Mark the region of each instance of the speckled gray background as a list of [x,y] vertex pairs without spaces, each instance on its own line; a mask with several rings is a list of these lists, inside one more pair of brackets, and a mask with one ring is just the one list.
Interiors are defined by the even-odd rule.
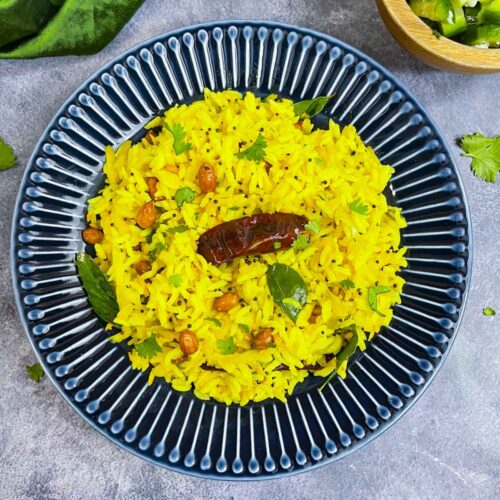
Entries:
[[104,63],[140,41],[173,29],[209,20],[262,18],[297,24],[332,34],[369,54],[396,74],[422,102],[452,145],[458,136],[476,131],[491,134],[500,134],[500,75],[478,76],[443,73],[423,66],[400,48],[386,31],[371,0],[293,0],[251,1],[192,0],[178,1],[148,0],[114,41],[98,55],[78,58],[70,57],[28,61],[0,61],[0,134],[13,146],[19,159],[17,169],[0,173],[0,315],[1,332],[0,365],[0,499],[34,498],[89,499],[128,498],[185,498],[306,499],[338,498],[487,499],[500,498],[500,435],[498,431],[500,317],[486,319],[480,311],[488,304],[500,312],[499,247],[500,182],[493,186],[474,178],[457,148],[453,146],[471,207],[474,238],[473,282],[461,330],[451,354],[436,379],[415,407],[397,424],[372,443],[334,464],[290,478],[257,483],[234,483],[195,479],[152,466],[120,449],[89,427],[64,401],[47,379],[37,385],[27,379],[24,367],[35,359],[17,316],[8,266],[9,238],[14,201],[27,159],[50,119],[73,90]]

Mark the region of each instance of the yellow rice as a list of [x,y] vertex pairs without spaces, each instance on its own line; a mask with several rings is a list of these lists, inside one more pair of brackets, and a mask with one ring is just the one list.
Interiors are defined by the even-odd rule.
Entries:
[[[196,397],[240,404],[272,398],[284,400],[309,373],[303,365],[321,365],[315,375],[326,376],[334,370],[345,377],[346,362],[336,367],[336,359],[325,355],[338,353],[352,334],[339,335],[335,330],[355,324],[358,332],[358,348],[365,349],[365,341],[391,321],[393,305],[399,302],[403,280],[396,272],[406,264],[400,242],[400,229],[406,225],[399,208],[388,206],[383,191],[394,169],[380,163],[372,149],[365,146],[352,125],[341,128],[330,120],[328,130],[314,129],[309,119],[296,117],[292,102],[271,96],[261,100],[248,91],[244,96],[234,91],[215,93],[206,90],[204,100],[171,108],[147,126],[182,124],[192,149],[176,156],[171,132],[164,127],[151,145],[146,139],[133,145],[128,140],[115,151],[108,146],[104,168],[106,183],[102,191],[89,202],[88,223],[103,230],[104,240],[95,246],[97,263],[106,272],[115,289],[120,309],[115,321],[123,330],[111,339],[135,346],[154,333],[163,350],[147,360],[133,348],[129,354],[133,369],[150,370],[149,381],[161,376],[178,391],[194,390]],[[197,238],[216,224],[261,212],[266,213],[282,212],[295,213],[320,222],[320,234],[311,234],[309,246],[303,250],[290,249],[232,262],[215,267],[197,253]],[[295,268],[308,285],[308,300],[295,325],[274,302],[266,283],[267,266],[279,262]],[[166,199],[155,204],[160,214],[154,228],[140,229],[136,224],[137,211],[150,200],[145,179],[149,176],[159,179],[157,195]],[[235,153],[252,144],[260,131],[267,142],[265,161],[272,166],[267,174],[264,164],[238,158]],[[199,350],[180,365],[171,362],[183,356],[178,341],[179,332],[189,327],[199,338]],[[217,191],[202,195],[195,178],[202,164],[214,165],[218,180]],[[251,349],[251,337],[240,325],[247,325],[253,333],[264,327],[272,327],[276,347],[262,350]],[[225,313],[215,312],[212,306],[214,299],[231,289],[245,302]],[[133,265],[146,258],[159,242],[165,245],[152,263],[151,271],[139,276]],[[368,287],[385,284],[391,291],[378,295],[378,309],[384,317],[369,308]],[[196,192],[195,201],[178,207],[172,196],[184,185]],[[227,355],[219,351],[216,340],[226,340],[232,336],[237,352]],[[366,217],[351,210],[349,204],[358,199],[370,209]],[[315,303],[322,306],[321,318],[313,325],[308,321]],[[183,278],[179,289],[169,284],[169,277],[177,273]],[[176,233],[166,230],[185,223],[190,230]],[[338,283],[348,278],[356,285],[350,289]],[[219,368],[224,371],[207,371],[203,364]],[[218,318],[222,327],[207,318]],[[285,364],[290,370],[275,370]],[[141,251],[132,249],[141,242]]]

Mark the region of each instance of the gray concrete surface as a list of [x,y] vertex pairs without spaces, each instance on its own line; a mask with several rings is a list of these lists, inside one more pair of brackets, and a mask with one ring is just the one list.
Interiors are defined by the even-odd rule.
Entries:
[[208,20],[263,18],[301,25],[335,35],[366,52],[394,72],[424,104],[452,145],[458,136],[476,131],[491,134],[500,134],[500,75],[474,76],[439,72],[422,65],[401,49],[386,31],[371,0],[301,0],[247,1],[196,0],[174,1],[147,0],[129,24],[107,48],[97,55],[82,58],[70,57],[28,61],[0,61],[0,134],[13,146],[20,161],[14,170],[0,173],[0,322],[2,326],[0,356],[0,498],[100,499],[117,498],[241,498],[248,499],[399,498],[425,499],[500,498],[498,475],[500,470],[498,421],[500,317],[486,319],[481,312],[486,304],[500,312],[499,245],[500,182],[492,186],[473,177],[466,161],[453,146],[471,207],[474,236],[474,263],[472,288],[461,330],[449,358],[425,395],[401,421],[372,443],[339,462],[301,475],[259,483],[231,483],[196,479],[157,468],[117,448],[92,429],[65,403],[47,379],[36,385],[26,378],[25,366],[35,360],[16,313],[8,266],[9,238],[14,201],[23,170],[34,145],[61,104],[82,81],[110,59],[147,38],[180,27]]

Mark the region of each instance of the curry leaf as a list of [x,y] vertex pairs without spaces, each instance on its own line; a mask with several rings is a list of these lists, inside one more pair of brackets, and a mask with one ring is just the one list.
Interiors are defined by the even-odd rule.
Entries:
[[119,310],[119,308],[114,290],[108,280],[107,276],[97,265],[90,256],[84,253],[78,253],[76,260],[76,267],[89,301],[95,313],[103,320],[109,323],[113,322]]
[[[307,301],[308,292],[306,284],[298,272],[291,267],[284,264],[279,263],[269,266],[266,274],[268,287],[271,294],[275,302],[292,321],[296,321],[300,312]],[[295,302],[284,301],[284,299],[291,299]]]
[[320,113],[324,108],[332,96],[320,96],[313,99],[305,100],[294,103],[294,114],[301,117],[304,113],[311,117]]

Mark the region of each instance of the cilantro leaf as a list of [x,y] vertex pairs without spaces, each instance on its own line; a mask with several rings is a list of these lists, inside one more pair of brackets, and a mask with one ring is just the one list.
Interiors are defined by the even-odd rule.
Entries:
[[377,310],[377,296],[380,294],[389,292],[390,288],[386,286],[381,285],[374,287],[368,287],[368,300],[370,308],[380,316],[385,316],[384,314]]
[[173,144],[173,148],[176,155],[180,155],[185,151],[190,150],[192,147],[191,143],[185,143],[184,138],[186,137],[186,133],[181,124],[177,123],[173,124],[171,128],[166,122],[165,126],[170,132],[172,135],[174,140]]
[[237,153],[236,156],[239,158],[246,159],[250,161],[254,161],[258,162],[262,161],[265,155],[265,150],[267,143],[265,139],[261,133],[259,133],[254,143],[249,147],[244,150]]
[[240,207],[238,206],[230,206],[232,207],[228,207],[228,210],[232,211],[236,211],[240,209]]
[[156,334],[152,333],[149,338],[148,338],[141,343],[135,345],[136,352],[141,358],[148,359],[154,356],[162,350],[161,346],[158,343],[156,339]]
[[305,229],[306,229],[315,234],[317,234],[319,233],[321,229],[320,225],[320,221],[317,219],[309,221],[306,225],[305,223]]
[[176,233],[182,233],[188,231],[190,228],[186,225],[180,225],[175,227],[169,228],[168,227],[167,232]]
[[438,39],[442,38],[441,37],[441,33],[438,31],[434,29],[432,31],[433,36]]
[[497,173],[500,169],[500,136],[492,137],[486,137],[481,134],[477,134],[464,136],[460,142],[460,146],[464,152],[464,156],[468,156],[472,158],[471,167],[474,175],[487,182],[495,182]]
[[355,286],[354,282],[348,279],[345,279],[341,281],[340,280],[339,284],[344,287],[347,288],[354,288]]
[[43,376],[44,376],[44,372],[40,364],[38,363],[34,363],[36,364],[26,366],[25,368],[27,372],[30,379],[37,383],[38,383]]
[[283,245],[279,242],[273,242],[273,247],[275,250],[279,250],[281,247]]
[[180,208],[181,208],[184,203],[191,203],[194,201],[195,195],[194,191],[191,188],[187,187],[183,187],[178,189],[175,193],[174,198],[179,209]]
[[489,307],[484,307],[482,313],[483,311],[483,315],[488,316],[494,316],[496,315],[496,311],[493,308]]
[[151,250],[148,254],[148,258],[150,262],[153,262],[157,258],[159,253],[166,248],[165,244],[161,242],[157,242],[153,250]]
[[0,170],[4,170],[12,168],[15,164],[16,158],[13,152],[13,149],[8,145],[4,141],[0,136]]
[[245,324],[241,323],[238,324],[238,325],[243,332],[248,334],[251,331],[249,326]]
[[196,222],[199,218],[199,214],[200,216],[199,212],[195,212],[194,217],[194,218]]
[[359,198],[354,201],[348,204],[350,210],[364,216],[368,215],[369,210],[367,205],[366,205],[362,203],[360,198]]
[[305,235],[301,234],[299,234],[299,235],[293,242],[291,246],[296,250],[301,250],[306,248],[310,245]]
[[219,328],[223,326],[222,322],[218,319],[214,317],[206,317],[205,319],[206,321],[210,321],[214,323]]
[[183,279],[181,275],[177,274],[174,274],[168,277],[168,283],[176,288],[178,288],[181,286]]
[[216,345],[219,351],[224,355],[229,355],[234,354],[236,349],[235,346],[234,342],[233,337],[230,337],[226,340],[222,340],[220,339],[216,341]]
[[305,100],[294,103],[294,112],[296,116],[302,116],[304,113],[311,117],[320,113],[324,108],[332,96],[320,96],[313,99]]

